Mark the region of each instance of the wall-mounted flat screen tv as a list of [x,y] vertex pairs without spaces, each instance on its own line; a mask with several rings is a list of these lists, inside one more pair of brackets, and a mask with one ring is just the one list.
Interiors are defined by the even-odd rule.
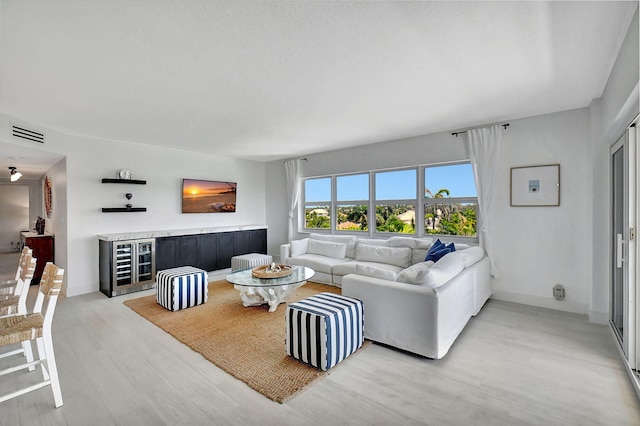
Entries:
[[236,212],[236,198],[237,182],[232,182],[216,181],[189,179],[183,179],[182,192],[182,213],[209,213],[232,212]]

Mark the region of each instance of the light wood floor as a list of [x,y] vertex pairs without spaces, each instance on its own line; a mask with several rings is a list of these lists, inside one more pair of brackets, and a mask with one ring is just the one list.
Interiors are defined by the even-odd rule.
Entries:
[[[123,305],[125,299],[154,293],[149,291],[110,299],[97,293],[60,300],[54,321],[54,341],[64,401],[64,407],[55,410],[50,389],[46,388],[0,404],[0,425],[264,425],[334,425],[338,424],[385,425],[640,425],[640,407],[606,327],[590,324],[584,316],[490,300],[479,315],[473,318],[444,359],[435,361],[415,356],[375,344],[333,369],[328,377],[284,405],[274,403],[222,371]],[[0,395],[26,383],[39,373],[20,372],[0,377]],[[8,365],[8,360],[1,360],[0,368]]]

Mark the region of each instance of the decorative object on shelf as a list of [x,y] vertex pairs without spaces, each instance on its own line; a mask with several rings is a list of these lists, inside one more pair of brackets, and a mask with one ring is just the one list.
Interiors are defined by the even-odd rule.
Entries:
[[38,217],[35,224],[35,229],[37,233],[37,234],[42,235],[44,234],[45,228],[45,219],[41,217]]
[[510,206],[515,207],[527,207],[556,206],[560,205],[560,164],[552,164],[550,165],[545,165],[522,167],[511,167],[510,186],[511,191],[510,198]]
[[43,190],[44,196],[45,210],[47,218],[51,218],[52,214],[52,183],[50,177],[46,175],[44,182]]
[[277,278],[284,277],[292,274],[293,270],[289,265],[273,263],[269,265],[263,265],[252,269],[252,276],[262,279]]
[[[128,174],[122,174],[122,176],[128,176],[128,179],[118,178],[119,179],[106,178],[102,178],[102,183],[114,183],[133,184],[137,184],[146,185],[146,180],[136,180],[130,179],[130,172],[123,170],[121,170],[118,174],[120,177],[122,172],[128,172]],[[102,208],[102,212],[145,212],[148,210],[143,207],[133,207],[131,203],[126,203],[125,207],[113,208]],[[133,197],[133,193],[124,193],[125,197],[129,200]]]
[[131,171],[122,169],[124,170],[120,170],[117,175],[118,178],[124,180],[131,180],[132,177],[131,172]]

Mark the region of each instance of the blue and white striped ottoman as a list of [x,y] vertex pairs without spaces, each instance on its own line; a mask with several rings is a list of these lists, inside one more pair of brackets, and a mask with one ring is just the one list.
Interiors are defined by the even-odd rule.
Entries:
[[156,278],[156,302],[171,311],[175,311],[206,303],[208,299],[208,279],[206,271],[189,266],[175,268],[158,271]]
[[233,256],[231,259],[231,265],[232,271],[236,271],[266,265],[272,264],[272,256],[267,254],[253,253],[248,254]]
[[363,343],[364,319],[363,304],[360,300],[337,294],[329,293],[322,293],[288,305],[286,313],[286,354],[325,371],[331,368],[361,347]]

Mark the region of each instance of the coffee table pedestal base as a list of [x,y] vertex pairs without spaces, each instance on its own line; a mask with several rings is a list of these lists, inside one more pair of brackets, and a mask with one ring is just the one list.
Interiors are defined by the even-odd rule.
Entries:
[[257,306],[265,304],[269,304],[269,312],[274,312],[280,303],[287,302],[295,290],[305,284],[306,280],[298,283],[271,287],[251,287],[238,285],[234,285],[234,288],[240,292],[240,296],[245,307],[253,306]]

